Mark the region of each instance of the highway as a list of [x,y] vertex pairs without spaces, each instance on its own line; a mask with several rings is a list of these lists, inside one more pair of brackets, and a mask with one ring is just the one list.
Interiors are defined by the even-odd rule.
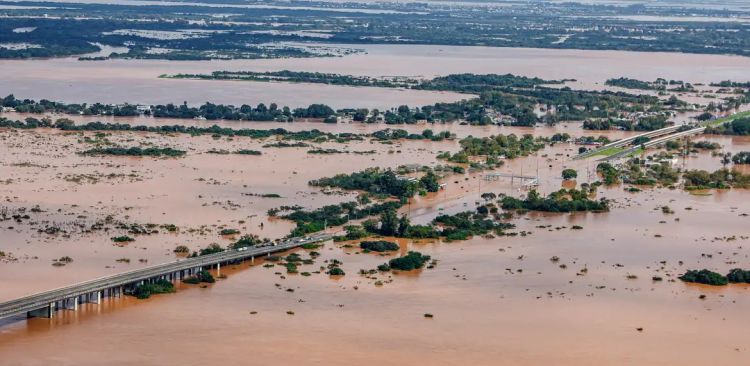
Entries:
[[684,125],[676,125],[660,129],[643,133],[622,139],[601,146],[595,149],[587,151],[583,153],[577,155],[572,159],[581,159],[589,157],[597,154],[602,151],[612,148],[622,147],[631,143],[635,140],[640,137],[646,137],[650,138],[652,137],[659,136],[671,133],[676,131]]
[[628,156],[634,152],[642,148],[647,148],[657,146],[672,140],[691,135],[703,133],[707,127],[699,127],[690,130],[684,131],[666,136],[653,140],[646,142],[642,145],[634,146],[628,149],[619,152],[610,156],[604,157],[598,161],[607,161],[616,160]]
[[[677,125],[636,135],[607,144],[595,149],[584,152],[573,157],[574,160],[590,157],[598,154],[608,149],[622,147],[631,143],[636,139],[640,137],[646,137],[650,138],[667,134],[671,135],[646,142],[643,146],[648,147],[655,146],[673,139],[703,132],[707,126],[713,127],[734,121],[736,119],[750,117],[750,111],[740,112],[721,118],[700,123],[699,126],[692,129],[673,134],[671,134],[688,125]],[[629,155],[640,148],[639,146],[616,152],[610,156],[605,157],[598,161],[605,161],[617,159]]]
[[171,279],[183,278],[186,272],[193,273],[200,269],[261,256],[291,249],[307,244],[317,243],[329,240],[333,237],[328,234],[316,234],[301,238],[294,238],[281,241],[275,245],[271,244],[264,246],[227,250],[223,252],[170,262],[99,278],[51,290],[0,303],[0,319],[12,316],[45,309],[51,317],[54,312],[56,302],[67,301],[73,299],[76,305],[79,298],[94,295],[97,300],[101,299],[103,291],[137,285],[143,281],[162,278]]

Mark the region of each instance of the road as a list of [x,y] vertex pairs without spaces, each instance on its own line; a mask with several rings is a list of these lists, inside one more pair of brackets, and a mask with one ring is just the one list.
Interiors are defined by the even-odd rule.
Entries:
[[0,303],[0,319],[33,311],[48,307],[53,303],[81,297],[111,289],[134,285],[143,281],[158,278],[183,271],[209,267],[225,263],[248,259],[299,247],[305,244],[318,243],[333,238],[328,234],[317,234],[302,238],[291,238],[274,245],[227,250],[223,252],[175,261],[108,276],[55,289]]

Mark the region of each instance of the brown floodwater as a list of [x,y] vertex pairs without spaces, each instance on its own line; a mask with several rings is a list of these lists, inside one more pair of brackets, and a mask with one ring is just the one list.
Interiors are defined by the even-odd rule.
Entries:
[[509,73],[553,79],[576,79],[574,87],[597,89],[609,78],[628,77],[646,80],[661,78],[707,83],[725,80],[748,81],[747,71],[750,67],[750,58],[737,56],[573,50],[445,46],[392,45],[338,45],[344,47],[362,49],[364,53],[328,58],[298,58],[263,60],[170,61],[158,60],[113,60],[94,62],[81,62],[74,58],[61,58],[42,60],[0,60],[0,96],[12,93],[21,98],[48,99],[74,103],[87,102],[156,104],[168,102],[198,104],[206,102],[237,104],[276,103],[293,107],[306,106],[313,103],[325,103],[337,108],[349,107],[388,108],[404,104],[418,106],[464,99],[465,95],[453,93],[374,88],[359,88],[327,85],[159,79],[158,75],[182,73],[207,73],[218,70],[272,71],[277,70],[313,71],[355,75],[429,77],[454,73]]
[[[694,196],[679,189],[645,189],[635,195],[618,186],[600,189],[598,196],[615,199],[611,212],[598,214],[527,214],[513,217],[518,235],[449,243],[400,241],[402,254],[415,249],[438,260],[435,267],[413,273],[358,275],[359,269],[371,269],[393,257],[361,252],[342,243],[327,243],[313,264],[299,267],[312,276],[286,274],[285,267],[264,268],[261,261],[222,268],[227,278],[207,287],[178,285],[178,293],[139,300],[130,297],[106,300],[101,306],[84,305],[79,312],[61,311],[55,319],[13,319],[0,323],[0,354],[3,365],[196,364],[210,362],[274,364],[361,364],[598,365],[746,364],[750,345],[746,335],[750,288],[736,285],[719,288],[688,285],[674,279],[688,269],[705,268],[723,272],[735,267],[750,268],[747,231],[750,193],[746,190],[714,191]],[[173,247],[183,244],[195,250],[212,242],[228,245],[233,239],[219,236],[221,226],[272,238],[284,236],[294,225],[267,217],[268,208],[297,204],[310,208],[354,199],[354,194],[325,194],[307,184],[308,180],[375,167],[395,167],[402,164],[435,165],[438,151],[458,151],[458,142],[404,141],[391,145],[369,142],[314,144],[321,147],[353,151],[376,150],[376,154],[311,155],[308,148],[264,148],[268,140],[117,132],[98,137],[123,146],[148,145],[186,149],[186,157],[173,159],[96,157],[75,154],[92,146],[88,139],[98,139],[93,132],[71,133],[42,129],[32,131],[0,130],[0,211],[27,208],[30,220],[0,222],[0,249],[18,260],[0,260],[1,301],[103,275],[174,260]],[[483,181],[479,172],[446,177],[444,191],[415,199],[403,211],[416,223],[426,223],[439,214],[473,210],[483,191],[522,196],[526,191],[507,180]],[[510,161],[498,171],[540,176],[542,194],[561,188],[560,171],[567,166],[579,171],[578,183],[594,181],[595,161],[570,161],[578,146],[559,143],[529,157]],[[127,224],[175,224],[180,230],[135,236],[136,241],[120,247],[109,239],[127,232],[110,224],[108,232],[84,230],[108,217]],[[542,136],[562,131],[581,136],[580,123],[544,128],[445,126],[461,136],[532,132]],[[677,163],[684,169],[718,169],[720,159],[704,151]],[[308,130],[311,126],[366,132],[384,126],[298,122],[283,126]],[[750,138],[701,135],[733,152],[750,150]],[[317,271],[330,259],[342,260],[346,276],[335,279]],[[262,150],[263,156],[209,154],[210,149],[242,149]],[[37,231],[50,224],[63,228],[68,234],[49,234]],[[51,266],[52,260],[67,255],[75,261],[63,267]],[[249,194],[278,193],[282,198],[263,198]],[[662,214],[663,205],[671,206],[675,214]],[[609,138],[621,137],[629,133],[612,131]],[[424,126],[405,127],[419,132]]]

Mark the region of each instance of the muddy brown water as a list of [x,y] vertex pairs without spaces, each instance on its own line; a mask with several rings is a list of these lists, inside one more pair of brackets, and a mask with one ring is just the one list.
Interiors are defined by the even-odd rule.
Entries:
[[423,91],[373,88],[358,88],[326,85],[159,79],[158,75],[184,73],[208,73],[219,70],[240,71],[261,71],[292,70],[375,76],[403,76],[428,78],[455,73],[506,73],[551,79],[577,79],[571,86],[588,89],[599,89],[608,78],[629,77],[644,80],[663,78],[699,83],[717,82],[722,80],[749,81],[747,71],[750,66],[750,58],[735,56],[663,53],[445,46],[395,45],[340,45],[341,47],[363,49],[363,53],[343,57],[259,60],[228,60],[175,62],[160,60],[113,60],[97,62],[81,62],[74,58],[39,60],[0,60],[0,95],[14,94],[20,98],[47,99],[75,103],[86,102],[159,104],[188,102],[193,105],[207,102],[235,104],[275,103],[296,107],[317,103],[329,104],[335,108],[360,107],[387,109],[400,105],[418,106],[464,99],[466,95]]
[[[140,301],[133,298],[109,299],[100,306],[84,305],[80,312],[60,311],[56,319],[13,319],[0,325],[0,354],[7,365],[193,364],[211,362],[262,364],[392,364],[569,365],[599,365],[746,364],[750,347],[745,335],[749,322],[746,312],[750,297],[748,286],[734,285],[720,288],[686,285],[675,278],[689,268],[707,268],[723,272],[735,267],[749,268],[747,229],[750,211],[747,190],[713,191],[700,196],[679,190],[651,189],[632,195],[618,186],[599,190],[598,196],[615,199],[611,212],[598,214],[529,214],[513,217],[514,232],[531,234],[450,243],[401,241],[401,252],[382,256],[329,242],[313,265],[300,265],[300,272],[311,272],[311,277],[286,273],[285,267],[264,268],[262,261],[223,268],[227,278],[207,287],[178,285],[178,293]],[[395,167],[404,163],[435,165],[438,150],[457,151],[457,142],[406,141],[390,145],[368,142],[318,145],[353,151],[377,150],[377,154],[310,155],[307,148],[262,148],[269,141],[118,132],[105,137],[112,142],[127,146],[146,144],[187,149],[187,157],[175,159],[92,157],[75,154],[92,146],[83,139],[95,133],[66,133],[44,129],[32,131],[0,130],[0,208],[39,207],[41,212],[28,212],[32,220],[0,222],[0,249],[19,260],[0,261],[1,301],[99,276],[174,260],[173,247],[184,244],[195,250],[212,242],[228,245],[232,239],[218,236],[221,225],[272,238],[286,235],[293,225],[266,217],[267,209],[296,203],[310,208],[353,199],[353,194],[327,195],[306,183],[312,179],[374,167]],[[446,177],[446,190],[416,199],[402,210],[416,223],[426,223],[438,214],[472,210],[483,191],[519,195],[525,192],[505,179],[486,183],[478,173]],[[578,146],[560,143],[530,157],[510,161],[498,171],[540,175],[542,194],[558,189],[564,184],[558,177],[565,166],[579,170],[578,183],[594,180],[595,162],[570,160]],[[120,229],[86,234],[77,228],[108,217],[128,223],[176,224],[180,231],[136,236],[136,241],[124,246],[114,246],[109,237],[125,233]],[[409,250],[417,250],[438,260],[436,267],[413,273],[358,275],[359,269],[369,269]],[[719,159],[704,151],[677,163],[687,169],[718,169]],[[750,151],[749,138],[711,136],[699,138],[721,143],[725,151]],[[457,134],[522,133],[526,128],[451,126]],[[338,278],[316,273],[330,259],[342,260],[346,276]],[[263,150],[262,156],[207,154],[211,148],[233,150],[241,148]],[[70,237],[40,233],[36,229],[50,223],[70,230]],[[581,131],[577,123],[534,131],[542,136],[559,131]],[[52,260],[67,255],[75,260],[64,267],[52,267]],[[279,193],[283,198],[262,198],[243,194]],[[304,130],[315,122],[288,124]],[[664,214],[659,207],[669,205],[676,213]],[[338,125],[358,131],[361,125]],[[130,258],[130,264],[115,261]]]

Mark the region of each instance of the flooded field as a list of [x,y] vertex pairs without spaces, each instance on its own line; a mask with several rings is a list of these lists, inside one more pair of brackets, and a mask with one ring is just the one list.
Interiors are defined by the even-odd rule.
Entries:
[[[299,270],[312,272],[334,259],[342,261],[346,276],[286,274],[282,266],[265,267],[262,261],[221,268],[226,278],[204,288],[180,284],[176,295],[157,295],[145,301],[129,297],[106,300],[101,306],[83,305],[81,312],[59,311],[56,319],[13,319],[0,323],[0,354],[5,365],[83,365],[153,363],[176,365],[243,360],[260,364],[380,364],[387,360],[392,364],[567,365],[700,365],[710,362],[741,366],[748,358],[750,343],[745,335],[750,319],[745,315],[750,287],[738,285],[713,288],[685,284],[675,278],[689,268],[708,268],[723,272],[735,267],[747,267],[750,244],[747,235],[750,191],[738,189],[695,194],[663,188],[630,193],[618,185],[599,189],[598,196],[615,200],[610,212],[581,214],[525,214],[512,217],[518,236],[473,239],[459,243],[401,241],[400,255],[414,248],[437,259],[437,266],[412,273],[357,274],[392,258],[330,242],[318,250],[322,255]],[[235,238],[219,236],[221,227],[271,238],[287,235],[293,223],[268,217],[269,208],[295,204],[311,208],[355,199],[351,193],[325,194],[308,180],[375,167],[394,168],[403,164],[436,165],[438,151],[458,151],[458,141],[403,141],[390,145],[369,141],[312,145],[373,154],[312,155],[309,148],[275,148],[263,146],[275,140],[121,132],[102,134],[35,130],[0,130],[0,209],[12,211],[24,207],[30,219],[0,222],[0,249],[17,260],[0,260],[1,301],[95,277],[174,260],[177,244],[197,249],[214,242],[226,246]],[[483,191],[518,196],[527,193],[507,180],[484,181],[482,172],[448,175],[444,191],[415,199],[401,210],[416,223],[426,223],[439,214],[473,210]],[[540,176],[540,193],[547,194],[564,186],[559,173],[564,167],[578,170],[578,184],[597,180],[594,160],[571,161],[579,146],[565,143],[547,147],[533,156],[508,161],[499,171]],[[510,133],[549,136],[557,132],[585,135],[577,123],[547,128],[476,127],[459,125],[399,126],[418,132],[425,128],[451,131],[460,137]],[[77,155],[102,140],[124,146],[167,146],[188,151],[182,158],[114,157]],[[371,132],[386,126],[297,122],[283,125],[231,122],[233,128],[267,126],[303,130],[317,127],[329,131]],[[721,159],[703,151],[675,163],[683,169],[719,169]],[[157,233],[135,236],[135,241],[120,246],[110,239],[133,225],[156,224]],[[695,137],[720,143],[724,152],[750,151],[750,139],[735,137]],[[212,154],[216,150],[255,149],[263,152],[258,156]],[[139,123],[206,123],[140,118]],[[50,264],[64,255],[74,261],[60,268]],[[612,140],[631,133],[614,131],[606,133]],[[66,232],[48,233],[43,229],[53,224]],[[104,222],[106,230],[90,230],[96,222]],[[665,215],[659,207],[669,205],[675,213]],[[273,192],[281,198],[258,197]],[[161,228],[176,224],[176,232]],[[308,250],[297,250],[306,259]]]
[[274,103],[296,107],[317,103],[327,104],[335,108],[360,107],[385,109],[400,105],[417,106],[464,99],[468,96],[455,93],[373,88],[359,88],[325,85],[158,79],[161,74],[200,74],[219,70],[238,71],[275,71],[279,70],[310,71],[353,75],[431,77],[456,73],[509,73],[553,79],[576,79],[573,87],[598,90],[608,78],[628,77],[644,80],[666,79],[683,80],[695,83],[707,83],[725,80],[748,81],[747,71],[750,67],[750,57],[660,53],[444,46],[394,45],[356,45],[366,53],[341,57],[216,61],[110,60],[82,62],[72,58],[28,61],[0,60],[0,95],[15,94],[18,98],[48,99],[74,103],[85,102],[158,104],[187,102],[192,105],[206,102],[242,104]]

